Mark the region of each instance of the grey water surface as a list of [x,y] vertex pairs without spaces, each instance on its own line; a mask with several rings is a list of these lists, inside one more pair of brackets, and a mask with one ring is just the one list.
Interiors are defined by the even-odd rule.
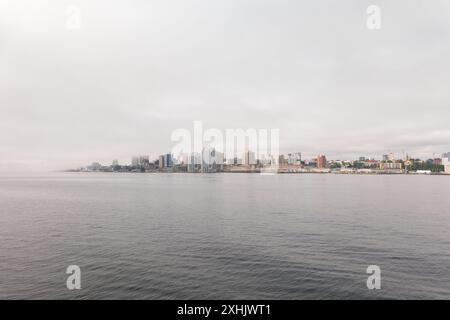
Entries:
[[[296,174],[265,176],[257,174],[155,174],[85,173],[54,173],[45,175],[0,176],[0,298],[7,299],[332,299],[450,299],[450,176]],[[81,290],[68,290],[66,286],[66,267],[77,264],[81,269]],[[368,265],[378,265],[381,269],[381,290],[369,290],[366,285]]]

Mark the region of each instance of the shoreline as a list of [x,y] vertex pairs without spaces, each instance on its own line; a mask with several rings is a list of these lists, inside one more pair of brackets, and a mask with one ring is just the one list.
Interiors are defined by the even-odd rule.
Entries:
[[381,175],[392,175],[419,176],[450,176],[450,173],[440,172],[423,173],[409,172],[337,172],[316,172],[312,171],[294,172],[271,172],[249,171],[230,171],[208,172],[195,172],[173,171],[106,171],[95,171],[73,170],[64,170],[62,171],[58,171],[56,172],[73,173],[112,173],[117,174],[121,173],[134,174],[198,174],[249,174],[272,175],[280,174],[285,175],[312,174],[335,175],[370,175],[374,176]]

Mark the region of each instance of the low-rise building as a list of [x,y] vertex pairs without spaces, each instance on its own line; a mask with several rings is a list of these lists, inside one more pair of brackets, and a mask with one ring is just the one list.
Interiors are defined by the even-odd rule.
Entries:
[[301,153],[299,152],[295,153],[289,153],[288,156],[288,164],[291,165],[301,165]]
[[390,161],[386,162],[381,162],[380,165],[380,169],[383,170],[388,170],[392,169],[401,170],[403,168],[403,164],[400,162],[393,162]]
[[139,166],[139,157],[132,157],[131,164],[134,168],[135,167]]

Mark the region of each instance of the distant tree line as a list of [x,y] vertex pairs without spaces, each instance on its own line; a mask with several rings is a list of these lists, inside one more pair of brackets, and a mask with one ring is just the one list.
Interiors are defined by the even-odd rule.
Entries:
[[429,170],[432,172],[441,172],[445,171],[445,169],[443,165],[438,165],[426,162],[414,162],[414,163],[407,167],[408,171],[428,170]]

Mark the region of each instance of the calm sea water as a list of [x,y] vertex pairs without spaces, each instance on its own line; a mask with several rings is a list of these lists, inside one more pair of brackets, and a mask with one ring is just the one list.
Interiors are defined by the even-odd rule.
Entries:
[[[0,177],[0,298],[15,299],[117,299],[353,299],[366,298],[423,299],[450,298],[450,176],[372,176],[307,174],[264,176],[256,174],[115,174],[59,173],[46,176],[14,177]],[[66,267],[73,264],[80,266],[82,274],[81,290],[69,291],[66,287]],[[370,264],[381,267],[381,290],[368,290],[366,269]]]

